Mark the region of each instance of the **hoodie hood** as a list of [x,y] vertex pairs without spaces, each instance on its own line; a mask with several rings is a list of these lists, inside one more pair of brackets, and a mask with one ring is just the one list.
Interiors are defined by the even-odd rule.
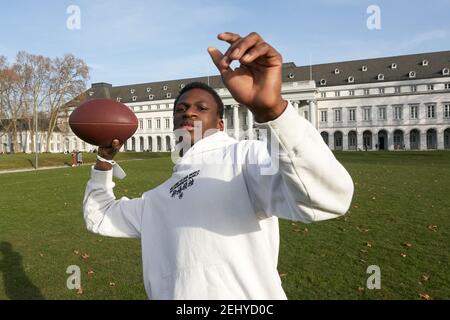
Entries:
[[229,145],[238,143],[238,141],[227,134],[223,131],[219,131],[201,139],[188,149],[184,156],[177,159],[175,163],[176,163],[173,169],[173,173],[179,170],[183,164],[189,164],[195,161],[195,159],[201,159],[203,153],[218,149],[223,148]]

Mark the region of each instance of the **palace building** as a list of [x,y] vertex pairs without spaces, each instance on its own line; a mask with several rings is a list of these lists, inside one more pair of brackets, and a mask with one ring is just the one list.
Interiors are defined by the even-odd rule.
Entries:
[[[318,129],[324,140],[332,150],[423,150],[450,149],[450,51],[437,52],[322,64],[307,66],[297,66],[292,62],[283,64],[283,77],[282,94],[284,98],[290,100],[301,116],[307,119]],[[124,146],[125,150],[144,151],[170,151],[174,146],[173,123],[172,119],[173,103],[180,89],[186,84],[193,81],[206,82],[216,90],[226,106],[224,120],[227,133],[240,139],[257,139],[253,130],[253,118],[251,112],[244,106],[237,103],[222,83],[220,76],[203,77],[118,86],[105,83],[94,83],[86,93],[87,99],[109,98],[122,102],[134,111],[139,120],[139,126],[134,136]],[[88,151],[94,148],[82,142],[73,135],[68,134],[61,145],[59,152],[75,149]]]

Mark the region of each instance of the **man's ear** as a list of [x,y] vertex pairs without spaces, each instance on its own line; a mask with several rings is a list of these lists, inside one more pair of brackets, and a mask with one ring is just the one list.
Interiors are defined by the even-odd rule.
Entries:
[[217,126],[217,129],[221,130],[219,131],[224,131],[224,120],[220,118],[219,119]]

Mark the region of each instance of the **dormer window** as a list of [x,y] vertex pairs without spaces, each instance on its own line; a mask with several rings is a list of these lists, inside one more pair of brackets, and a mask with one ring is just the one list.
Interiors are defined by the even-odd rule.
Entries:
[[354,77],[353,76],[349,76],[348,78],[348,82],[350,83],[354,83]]
[[117,102],[121,102],[122,98],[121,97],[117,97],[116,100]]
[[291,79],[293,79],[295,77],[294,73],[290,72],[292,73],[289,73],[288,77]]
[[180,89],[182,89],[186,86],[184,85],[186,84],[182,83],[179,85]]
[[321,79],[320,81],[320,85],[326,85],[327,81],[325,79]]
[[155,95],[151,94],[148,96],[149,100],[153,100],[154,96]]
[[367,66],[362,66],[362,71],[365,72],[369,69],[368,68]]
[[94,94],[94,92],[93,91],[89,91],[89,96],[93,96]]
[[396,63],[392,63],[391,65],[391,69],[397,69],[397,64]]
[[164,91],[168,90],[168,86],[164,85],[163,88]]
[[171,93],[166,93],[166,98],[171,98]]
[[137,100],[137,96],[133,96],[132,99],[132,101],[136,101]]
[[340,71],[337,67],[334,71],[334,74],[337,74],[335,75],[340,74]]
[[416,72],[414,71],[410,71],[409,74],[409,78],[415,78],[416,76]]
[[149,87],[147,87],[146,90],[147,92],[151,92],[151,88]]
[[428,66],[429,65],[429,61],[425,59],[422,61],[422,66]]
[[448,68],[445,68],[442,70],[442,74],[447,76],[450,75],[450,70]]
[[136,93],[135,92],[135,89],[131,89],[130,92],[132,94]]
[[384,79],[384,74],[378,74],[377,80],[378,79],[379,81],[383,81]]

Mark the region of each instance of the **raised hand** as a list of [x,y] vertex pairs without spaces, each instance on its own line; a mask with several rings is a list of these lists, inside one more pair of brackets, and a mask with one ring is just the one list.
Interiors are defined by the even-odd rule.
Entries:
[[[283,112],[287,105],[287,101],[283,100],[281,95],[282,73],[282,57],[277,51],[263,40],[259,34],[253,32],[245,37],[232,33],[226,32],[218,35],[218,39],[228,42],[230,46],[227,51],[223,54],[216,48],[209,46],[208,51],[214,63],[221,74],[224,83],[236,101],[245,105],[251,110],[257,122],[264,122],[272,120],[276,118]],[[229,67],[233,60],[240,61],[240,66],[233,70]]]

